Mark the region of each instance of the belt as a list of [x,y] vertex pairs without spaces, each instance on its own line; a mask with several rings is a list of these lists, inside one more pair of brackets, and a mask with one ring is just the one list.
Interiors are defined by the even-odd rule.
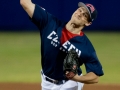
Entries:
[[46,76],[47,75],[43,75],[45,74],[41,71],[41,73],[45,80],[58,85],[63,84],[68,80],[55,80]]

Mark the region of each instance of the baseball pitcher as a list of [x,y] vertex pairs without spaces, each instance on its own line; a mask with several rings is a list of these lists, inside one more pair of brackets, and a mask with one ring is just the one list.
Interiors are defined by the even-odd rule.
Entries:
[[[61,20],[57,18],[53,15],[48,12],[40,6],[36,4],[35,4],[30,0],[20,0],[20,3],[29,16],[31,20],[38,28],[40,32],[41,40],[41,60],[42,68],[41,73],[42,83],[41,81],[42,90],[82,90],[84,84],[91,84],[98,83],[98,78],[104,74],[102,68],[102,66],[96,54],[96,52],[92,44],[88,38],[83,31],[83,27],[90,26],[96,17],[97,15],[97,11],[95,7],[92,4],[88,3],[79,2],[77,10],[72,14],[71,19],[67,22]],[[82,71],[80,67],[80,66],[84,64],[86,69],[86,74],[82,76]]]

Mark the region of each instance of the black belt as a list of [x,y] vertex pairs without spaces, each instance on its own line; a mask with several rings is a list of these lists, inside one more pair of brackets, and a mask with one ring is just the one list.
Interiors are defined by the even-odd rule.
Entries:
[[60,84],[64,84],[67,80],[54,80],[50,78],[43,74],[42,70],[41,73],[46,81],[48,81],[52,83],[60,85]]

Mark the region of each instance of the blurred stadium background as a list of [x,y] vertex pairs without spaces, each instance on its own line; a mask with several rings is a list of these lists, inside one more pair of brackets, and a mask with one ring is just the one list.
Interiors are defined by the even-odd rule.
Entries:
[[[0,3],[0,12],[1,10],[0,17],[0,90],[24,90],[22,89],[29,90],[40,90],[40,81],[41,83],[40,74],[40,68],[41,70],[40,61],[40,40],[39,31],[37,27],[30,21],[28,16],[25,11],[24,11],[20,5],[19,0],[1,0]],[[86,33],[93,44],[97,52],[98,56],[100,60],[103,65],[103,69],[105,73],[105,75],[104,76],[100,78],[100,83],[99,81],[98,85],[101,84],[104,86],[99,86],[99,89],[105,90],[109,87],[112,88],[108,90],[119,90],[120,82],[120,64],[119,66],[120,60],[120,22],[119,24],[120,18],[119,5],[120,1],[118,0],[84,0],[80,2],[90,3],[94,4],[98,12],[98,16],[97,18],[90,27],[86,27],[84,30],[85,34]],[[79,1],[80,0],[31,0],[35,3],[41,6],[47,10],[49,12],[59,18],[63,20],[68,21],[70,18],[73,12],[77,9],[77,5]],[[98,88],[96,89],[95,85],[94,85],[87,86],[88,88],[93,86],[92,90],[98,90]],[[85,69],[83,65],[82,67],[83,69],[83,73],[85,73]],[[85,90],[89,90],[86,87]]]

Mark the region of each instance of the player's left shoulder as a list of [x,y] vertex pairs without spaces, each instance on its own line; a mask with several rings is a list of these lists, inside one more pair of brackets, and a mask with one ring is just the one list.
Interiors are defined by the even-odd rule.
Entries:
[[86,46],[89,51],[94,52],[95,50],[94,46],[90,39],[84,34],[84,38],[86,45]]

